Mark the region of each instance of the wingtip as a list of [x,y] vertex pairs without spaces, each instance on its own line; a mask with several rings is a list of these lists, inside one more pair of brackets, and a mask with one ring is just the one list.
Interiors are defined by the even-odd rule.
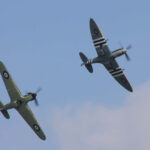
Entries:
[[7,116],[6,119],[10,119],[10,116]]
[[90,18],[90,24],[95,21],[94,20],[93,18]]
[[128,91],[132,93],[133,91],[133,89],[130,85],[130,88],[128,88]]
[[83,52],[79,52],[79,55],[83,54],[81,53]]
[[133,92],[133,89],[131,88],[130,92]]
[[79,55],[82,60],[82,52],[79,52]]
[[45,141],[46,139],[46,137],[45,137],[41,140]]
[[46,140],[46,136],[44,135],[40,137],[44,142]]

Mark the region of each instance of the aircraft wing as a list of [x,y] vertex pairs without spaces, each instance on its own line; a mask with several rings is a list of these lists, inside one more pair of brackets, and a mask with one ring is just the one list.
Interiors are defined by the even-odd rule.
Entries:
[[98,56],[105,57],[111,56],[110,55],[111,53],[107,44],[107,42],[104,37],[102,33],[96,23],[93,19],[90,19],[90,29],[93,42],[94,46],[95,46]]
[[46,138],[43,131],[42,130],[39,125],[31,110],[27,104],[23,104],[18,108],[15,109],[19,112],[19,113],[24,119],[33,130],[42,140],[45,140]]
[[21,95],[21,94],[15,83],[12,78],[4,64],[0,61],[0,72],[5,85],[8,93],[11,100],[12,101],[18,99]]
[[131,92],[133,91],[133,90],[128,80],[123,72],[123,70],[121,69],[116,61],[117,60],[112,59],[108,64],[104,64],[105,67],[112,76],[125,88]]

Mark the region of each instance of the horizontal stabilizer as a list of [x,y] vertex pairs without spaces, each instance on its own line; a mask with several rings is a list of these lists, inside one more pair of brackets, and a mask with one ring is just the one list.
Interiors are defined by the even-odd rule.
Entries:
[[91,64],[87,64],[89,65],[85,65],[85,66],[90,73],[93,73],[93,68]]
[[88,60],[88,58],[81,52],[79,53],[80,57],[85,64]]
[[6,119],[9,119],[10,117],[7,110],[4,110],[3,107],[4,106],[2,102],[0,100],[0,110],[3,115]]
[[86,56],[81,52],[79,53],[81,60],[82,58],[83,64],[81,65],[85,65],[85,66],[90,73],[94,72],[93,71],[93,68],[90,62]]

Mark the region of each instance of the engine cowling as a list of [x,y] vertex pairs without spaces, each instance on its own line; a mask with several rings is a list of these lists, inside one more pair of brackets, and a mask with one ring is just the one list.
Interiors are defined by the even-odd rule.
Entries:
[[112,57],[115,58],[120,56],[126,53],[127,50],[125,49],[119,49],[112,52]]

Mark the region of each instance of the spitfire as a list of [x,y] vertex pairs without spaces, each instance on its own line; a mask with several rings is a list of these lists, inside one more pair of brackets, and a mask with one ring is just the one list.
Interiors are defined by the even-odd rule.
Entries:
[[98,56],[96,58],[90,59],[88,59],[81,51],[79,54],[83,62],[81,65],[82,66],[84,65],[91,74],[93,71],[92,64],[96,63],[100,63],[104,65],[104,66],[113,77],[125,88],[129,91],[132,92],[133,90],[131,86],[124,73],[123,74],[123,69],[121,69],[115,59],[116,58],[122,55],[125,55],[127,60],[131,60],[130,59],[127,53],[127,50],[131,48],[131,45],[130,45],[126,48],[121,48],[111,52],[107,44],[107,39],[106,41],[102,33],[99,29],[97,25],[93,19],[90,19],[90,28],[91,34],[96,51]]
[[4,82],[5,85],[8,93],[11,100],[11,102],[5,105],[4,106],[2,102],[0,102],[0,110],[4,116],[5,118],[9,119],[10,117],[7,110],[13,108],[17,110],[18,112],[24,119],[37,135],[43,140],[47,139],[44,133],[39,125],[32,112],[28,105],[28,102],[33,101],[35,101],[35,104],[38,105],[37,99],[36,98],[37,94],[41,89],[39,88],[36,93],[27,93],[27,95],[23,96],[17,87],[11,76],[6,68],[2,62],[0,62],[0,73]]

